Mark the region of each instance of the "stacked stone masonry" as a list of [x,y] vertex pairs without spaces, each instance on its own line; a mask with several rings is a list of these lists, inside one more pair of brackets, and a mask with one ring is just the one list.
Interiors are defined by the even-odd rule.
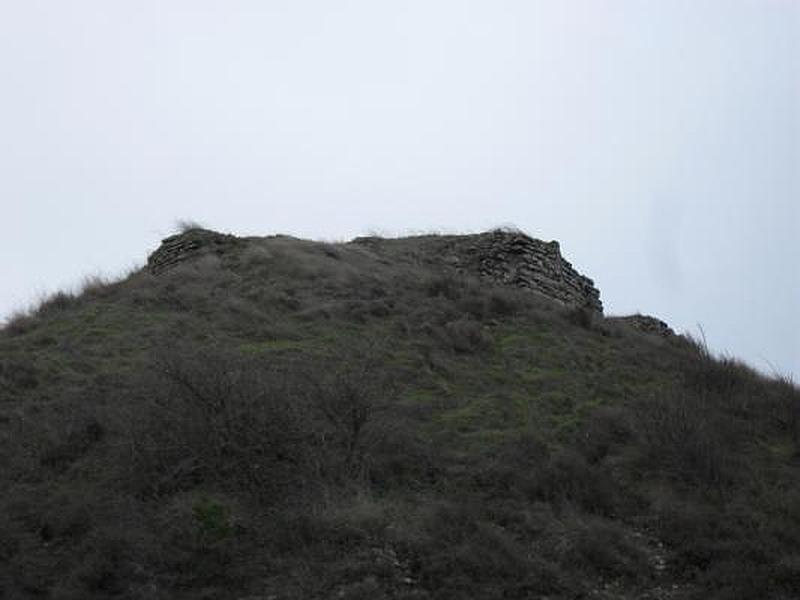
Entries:
[[585,308],[601,313],[603,309],[599,292],[592,280],[578,273],[569,262],[562,257],[557,241],[546,242],[532,238],[519,232],[511,232],[499,230],[473,236],[475,240],[467,255],[466,268],[472,270],[476,268],[480,276],[497,282],[534,291],[570,306]]
[[400,245],[407,246],[407,254],[431,266],[439,266],[501,284],[530,290],[569,306],[585,308],[602,314],[600,295],[592,280],[580,274],[562,257],[558,242],[543,242],[516,231],[495,230],[479,234],[447,236],[421,236],[414,238],[387,239],[376,237],[355,238],[352,243],[363,245],[378,255],[393,253],[390,248]]
[[163,240],[160,247],[148,257],[147,267],[152,274],[158,275],[189,259],[208,253],[222,253],[238,240],[235,236],[199,229],[194,229],[183,233],[171,236]]
[[620,317],[615,317],[613,320],[623,323],[627,326],[647,334],[655,335],[667,338],[675,335],[675,332],[670,328],[668,324],[658,318],[647,315],[638,314]]

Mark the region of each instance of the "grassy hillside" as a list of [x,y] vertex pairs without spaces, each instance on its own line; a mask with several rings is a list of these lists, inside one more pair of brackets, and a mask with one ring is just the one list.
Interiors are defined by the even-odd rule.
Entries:
[[794,598],[800,594],[800,393],[789,381],[765,378],[732,359],[718,360],[693,339],[645,335],[614,321],[557,305],[534,294],[461,276],[430,261],[431,237],[411,238],[376,248],[368,244],[324,244],[280,236],[242,239],[224,254],[201,256],[156,276],[142,269],[115,283],[94,282],[78,295],[59,293],[26,314],[16,315],[0,335],[0,599],[243,599],[692,598]]

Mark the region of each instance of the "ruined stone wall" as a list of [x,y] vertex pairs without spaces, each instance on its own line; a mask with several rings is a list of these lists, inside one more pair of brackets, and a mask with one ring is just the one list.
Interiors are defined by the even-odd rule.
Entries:
[[464,268],[477,271],[480,276],[504,284],[535,291],[570,306],[582,307],[602,313],[602,305],[599,292],[592,280],[578,273],[561,254],[560,247],[557,241],[546,242],[532,238],[520,232],[512,232],[499,230],[471,236],[474,240],[466,250],[466,261],[461,262]]
[[627,326],[647,334],[656,335],[667,338],[674,336],[675,332],[670,327],[667,323],[657,318],[647,315],[638,314],[611,318],[611,322],[620,322]]
[[[603,312],[600,294],[590,279],[578,273],[562,255],[557,241],[545,242],[514,231],[496,230],[480,234],[447,236],[425,236],[391,239],[372,237],[355,239],[350,243],[366,247],[390,263],[396,260],[414,260],[431,268],[445,268],[476,276],[501,284],[531,290],[567,305]],[[209,253],[220,255],[239,245],[249,243],[244,239],[203,229],[194,229],[165,239],[157,250],[149,256],[148,271],[157,275],[174,267],[183,261]]]
[[351,242],[368,248],[373,252],[388,259],[412,261],[430,268],[440,267],[475,276],[500,284],[531,290],[569,306],[585,308],[602,313],[602,305],[599,292],[594,286],[593,281],[577,272],[568,261],[563,258],[558,242],[544,242],[517,231],[495,230],[479,234],[465,235],[428,235],[406,238],[387,239],[374,236],[357,238]]
[[216,232],[202,229],[194,229],[167,238],[162,241],[161,246],[148,257],[147,269],[153,274],[157,275],[176,266],[191,257],[196,257],[208,253],[221,254],[230,246],[237,243],[238,238],[232,235],[221,234]]

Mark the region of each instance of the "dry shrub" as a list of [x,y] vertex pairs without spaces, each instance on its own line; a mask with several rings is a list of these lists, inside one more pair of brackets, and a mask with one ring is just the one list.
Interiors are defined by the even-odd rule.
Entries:
[[250,267],[269,266],[275,258],[272,252],[265,245],[253,243],[246,246],[241,255],[241,261],[245,266]]
[[214,346],[199,350],[186,348],[161,352],[152,363],[149,381],[143,382],[146,397],[138,399],[129,419],[130,454],[128,458],[131,485],[140,494],[156,497],[204,484],[251,491],[269,503],[292,491],[343,477],[366,478],[369,452],[381,435],[376,416],[384,407],[392,385],[376,371],[376,357],[325,358],[324,362],[307,356],[301,359],[287,358],[284,363],[268,362],[265,357],[246,355]]
[[447,323],[444,327],[444,331],[451,347],[456,353],[471,354],[484,350],[491,345],[491,337],[480,322],[467,319],[460,319]]
[[521,308],[522,302],[518,291],[500,287],[490,290],[488,296],[488,316],[498,318],[509,317],[517,313]]
[[599,316],[597,312],[587,307],[573,307],[565,312],[566,317],[569,322],[584,329],[592,330]]
[[464,278],[454,273],[446,272],[447,273],[433,275],[428,277],[423,280],[423,288],[429,297],[442,297],[449,300],[454,301],[460,300],[467,290],[467,283]]
[[682,370],[684,374],[686,386],[691,392],[712,394],[718,396],[722,401],[732,407],[735,402],[742,404],[736,408],[747,409],[747,401],[753,391],[757,392],[763,383],[762,378],[750,367],[739,360],[729,356],[715,357],[709,348],[705,338],[697,339],[687,335],[683,338],[682,343],[688,348],[687,357]]
[[66,290],[60,290],[42,297],[27,309],[14,312],[6,321],[2,328],[2,332],[12,337],[22,335],[30,331],[43,320],[61,315],[74,308],[80,306],[89,299],[105,297],[113,291],[115,282],[109,278],[99,275],[85,276],[75,292]]
[[430,508],[423,526],[424,537],[412,541],[411,551],[416,557],[414,575],[427,589],[446,589],[454,597],[510,597],[517,598],[532,597],[561,591],[569,584],[559,576],[556,566],[531,553],[508,531],[491,522],[483,509],[474,503],[442,504]]
[[65,291],[58,291],[52,294],[45,296],[36,304],[27,309],[15,311],[7,318],[0,331],[11,338],[23,335],[31,331],[46,318],[61,314],[78,304],[78,297],[72,293]]
[[795,453],[800,455],[800,391],[790,376],[779,376],[776,381],[776,390],[777,400],[776,405],[777,420],[781,427],[789,432],[795,447]]
[[735,478],[737,469],[734,463],[737,454],[734,450],[736,431],[735,424],[708,395],[697,395],[680,389],[660,394],[652,400],[640,405],[636,413],[635,422],[644,459],[650,467],[669,477],[688,483],[719,487],[729,483]]
[[106,434],[106,427],[93,415],[81,415],[70,420],[65,427],[60,427],[51,432],[40,451],[39,461],[42,466],[58,471],[66,468],[83,456],[96,444],[103,440]]
[[572,513],[565,516],[551,534],[549,553],[553,553],[560,564],[580,567],[582,571],[606,578],[624,578],[630,580],[646,580],[651,573],[648,557],[641,547],[620,523],[597,517],[587,517]]
[[526,491],[530,498],[559,505],[571,504],[579,507],[587,512],[595,514],[613,515],[621,504],[620,490],[608,471],[597,464],[590,465],[581,454],[570,449],[564,449],[551,456],[548,461],[534,467]]
[[35,315],[41,317],[46,317],[63,312],[76,305],[77,297],[70,292],[62,291],[58,291],[43,299],[39,305],[34,310]]
[[[311,414],[329,458],[326,468],[360,478],[369,477],[369,459],[376,444],[386,441],[390,421],[384,418],[397,392],[397,385],[393,374],[380,364],[387,353],[381,342],[366,340],[344,349],[338,357],[327,356],[321,361],[311,361],[301,368],[294,367],[302,382],[298,387],[303,391],[307,406],[312,410]],[[331,465],[330,458],[336,459]]]
[[65,402],[59,405],[51,405],[47,413],[40,412],[37,407],[11,412],[3,428],[5,435],[0,437],[0,451],[3,457],[3,474],[5,481],[27,481],[31,482],[46,481],[67,471],[102,443],[106,435],[107,429],[100,412],[94,407],[85,407],[76,402]]
[[39,385],[39,378],[40,376],[31,360],[26,360],[21,357],[12,357],[0,359],[0,399],[5,394],[11,395],[22,391],[34,389]]
[[34,328],[37,322],[36,318],[30,313],[26,311],[14,311],[8,318],[0,331],[12,338],[26,334]]
[[247,359],[217,348],[193,351],[186,349],[155,358],[152,377],[146,386],[151,395],[145,406],[138,406],[130,432],[130,471],[134,488],[145,496],[157,496],[192,487],[203,482],[249,489],[266,496],[280,493],[295,477],[306,460],[304,409],[283,386],[279,375],[254,364],[254,359]]
[[85,276],[80,285],[79,291],[78,295],[97,298],[109,295],[113,289],[115,282],[107,277],[99,274]]
[[591,465],[600,462],[611,454],[619,451],[635,438],[635,425],[631,415],[626,409],[619,407],[606,406],[595,409],[588,421],[581,430],[576,444],[582,454]]

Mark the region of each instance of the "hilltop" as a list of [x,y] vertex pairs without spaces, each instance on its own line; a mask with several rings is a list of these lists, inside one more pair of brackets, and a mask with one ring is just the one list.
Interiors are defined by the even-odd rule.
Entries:
[[559,243],[540,241],[516,231],[396,238],[363,237],[344,243],[315,242],[286,236],[242,237],[191,227],[164,240],[143,266],[118,281],[91,281],[80,294],[57,293],[0,330],[0,598],[248,599],[689,598],[792,598],[800,591],[800,391],[787,379],[764,377],[733,358],[714,358],[705,346],[650,316],[606,317],[598,288],[566,260]]

